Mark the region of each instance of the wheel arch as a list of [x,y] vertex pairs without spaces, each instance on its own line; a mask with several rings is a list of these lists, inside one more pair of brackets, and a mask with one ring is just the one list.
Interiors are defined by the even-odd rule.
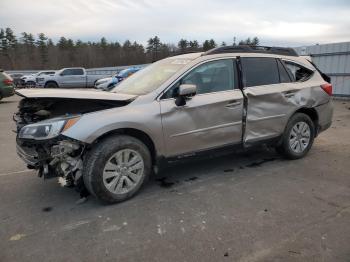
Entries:
[[49,80],[45,82],[44,87],[46,87],[49,83],[53,83],[57,85],[58,88],[59,86],[57,82],[58,81],[53,80]]
[[318,133],[319,121],[319,117],[317,112],[315,108],[302,107],[295,111],[294,113],[291,117],[297,113],[303,113],[309,116],[313,122],[314,123],[315,131],[315,137],[316,137]]
[[127,135],[135,138],[138,139],[146,145],[146,146],[150,151],[152,159],[152,164],[155,164],[157,157],[157,153],[156,149],[155,144],[150,136],[146,133],[145,132],[138,129],[132,128],[120,128],[118,129],[112,130],[105,133],[95,139],[91,145],[92,146],[99,142],[112,136],[119,135]]

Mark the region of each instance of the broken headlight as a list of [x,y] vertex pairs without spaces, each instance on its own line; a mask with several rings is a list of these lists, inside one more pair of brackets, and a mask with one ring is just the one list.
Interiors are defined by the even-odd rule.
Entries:
[[57,136],[62,132],[66,130],[72,126],[78,121],[80,117],[73,117],[75,118],[64,119],[60,119],[44,121],[37,123],[24,126],[20,131],[19,136],[19,138],[40,140],[49,139],[53,138]]

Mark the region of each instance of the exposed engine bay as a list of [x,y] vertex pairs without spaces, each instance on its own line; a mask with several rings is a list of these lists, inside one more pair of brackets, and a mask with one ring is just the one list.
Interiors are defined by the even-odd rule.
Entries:
[[21,130],[29,125],[48,120],[57,118],[59,119],[64,118],[68,119],[73,116],[80,116],[87,113],[123,106],[131,101],[96,100],[90,99],[49,98],[23,98],[19,104],[19,110],[14,116],[17,128],[17,153],[26,163],[28,168],[38,170],[38,176],[46,178],[59,177],[59,181],[61,185],[71,187],[75,186],[83,197],[88,191],[85,189],[82,177],[83,161],[84,155],[89,146],[83,143],[61,135],[56,136],[53,138],[39,140],[33,139],[25,139],[20,137]]

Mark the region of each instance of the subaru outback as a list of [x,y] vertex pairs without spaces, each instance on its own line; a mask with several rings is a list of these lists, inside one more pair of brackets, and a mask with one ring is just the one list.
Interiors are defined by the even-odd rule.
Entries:
[[305,58],[298,56],[294,49],[273,47],[257,47],[239,46],[237,47],[221,47],[202,53],[185,54],[164,59],[154,63],[125,80],[110,92],[94,90],[65,90],[49,89],[21,90],[16,93],[24,98],[19,103],[19,110],[14,117],[17,123],[17,153],[27,164],[29,168],[38,170],[38,175],[46,178],[58,176],[64,184],[86,190],[100,200],[111,203],[123,201],[135,195],[145,183],[154,169],[170,161],[226,148],[245,148],[259,144],[267,144],[274,147],[289,160],[305,157],[318,134],[330,127],[333,113],[331,100],[332,88],[328,78]]

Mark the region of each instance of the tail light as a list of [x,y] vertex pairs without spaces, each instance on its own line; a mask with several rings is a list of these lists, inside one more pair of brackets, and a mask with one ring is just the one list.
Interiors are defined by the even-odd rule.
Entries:
[[13,84],[13,80],[9,79],[4,79],[3,82],[5,85],[12,85]]
[[321,85],[321,88],[330,96],[332,96],[332,84],[328,83]]

